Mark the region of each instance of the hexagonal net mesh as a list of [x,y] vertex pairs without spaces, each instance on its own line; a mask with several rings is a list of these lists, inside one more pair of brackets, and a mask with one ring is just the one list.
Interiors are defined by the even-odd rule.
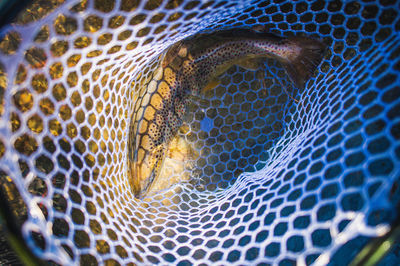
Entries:
[[[39,258],[61,264],[118,263],[204,264],[219,263],[326,263],[354,239],[379,236],[388,231],[395,216],[400,168],[400,90],[398,78],[400,69],[399,4],[394,1],[371,1],[367,3],[267,1],[101,0],[92,1],[45,1],[27,8],[15,23],[4,28],[1,42],[0,79],[1,94],[0,153],[2,190],[27,247]],[[305,35],[323,40],[330,48],[323,62],[303,91],[292,88],[280,64],[271,59],[254,71],[235,66],[225,73],[219,86],[203,94],[191,96],[183,128],[178,134],[197,154],[178,168],[167,173],[164,178],[185,177],[171,188],[141,200],[134,198],[127,170],[128,131],[135,102],[145,83],[157,67],[159,55],[173,43],[202,31],[263,25],[273,33],[284,36]],[[360,250],[362,246],[352,245],[353,250]]]

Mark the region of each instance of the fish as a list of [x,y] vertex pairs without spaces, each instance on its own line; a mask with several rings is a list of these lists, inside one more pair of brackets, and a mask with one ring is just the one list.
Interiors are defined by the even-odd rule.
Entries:
[[157,181],[169,144],[182,126],[189,95],[198,95],[216,87],[220,82],[219,77],[234,65],[242,66],[247,69],[256,69],[268,58],[276,59],[283,67],[292,83],[299,89],[304,89],[305,85],[321,62],[327,47],[322,41],[307,37],[296,36],[285,38],[264,31],[240,28],[198,34],[174,43],[161,54],[159,65],[144,85],[144,93],[137,98],[134,104],[129,128],[128,143],[128,168],[131,184],[135,197],[139,199],[145,197]]

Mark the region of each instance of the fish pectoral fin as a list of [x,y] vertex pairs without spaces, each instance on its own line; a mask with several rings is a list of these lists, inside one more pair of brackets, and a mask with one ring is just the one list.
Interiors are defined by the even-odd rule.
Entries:
[[230,61],[223,63],[215,67],[214,77],[218,77],[225,73],[226,72],[234,65],[234,63]]
[[[169,143],[166,149],[162,164],[160,167],[159,173],[156,178],[151,185],[147,193],[148,196],[157,195],[159,196],[165,193],[171,193],[170,189],[175,185],[189,180],[190,176],[190,172],[184,170],[191,168],[192,166],[192,161],[198,157],[198,153],[191,145],[186,139],[179,136],[175,136]],[[170,194],[164,194],[167,196]]]
[[151,151],[151,158],[150,165],[153,167],[154,171],[158,172],[162,165],[165,154],[167,149],[165,143],[158,145],[155,149]]
[[250,70],[257,70],[262,65],[263,59],[257,58],[245,58],[240,60],[235,64],[245,69]]
[[168,149],[167,157],[170,159],[174,160],[177,162],[181,162],[185,164],[188,163],[188,160],[197,158],[198,156],[197,152],[188,141],[184,138],[179,136],[175,136],[170,143]]
[[218,78],[213,78],[204,88],[203,86],[202,93],[204,93],[213,89],[217,87],[221,82]]

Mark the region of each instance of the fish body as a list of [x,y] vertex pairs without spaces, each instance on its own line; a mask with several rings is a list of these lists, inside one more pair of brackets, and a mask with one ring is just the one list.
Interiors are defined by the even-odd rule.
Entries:
[[325,45],[319,41],[304,37],[281,38],[271,34],[247,29],[234,29],[199,35],[178,42],[167,49],[162,58],[159,67],[155,70],[146,86],[144,94],[138,98],[135,104],[131,121],[128,143],[130,180],[136,197],[141,198],[146,195],[159,175],[169,143],[182,125],[189,94],[197,94],[206,88],[210,88],[218,84],[218,77],[233,65],[238,65],[250,68],[269,57],[277,59],[283,66],[293,83],[299,88],[303,88],[305,84],[322,60]]

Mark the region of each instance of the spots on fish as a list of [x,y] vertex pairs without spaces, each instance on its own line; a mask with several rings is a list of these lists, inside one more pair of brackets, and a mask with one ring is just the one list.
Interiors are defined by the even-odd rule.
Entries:
[[155,120],[157,125],[160,127],[164,126],[165,116],[165,115],[159,113],[156,115],[156,119]]
[[164,70],[164,79],[170,86],[174,86],[175,84],[176,79],[176,75],[174,71],[169,67],[166,67]]
[[156,144],[161,141],[161,132],[158,125],[154,123],[151,123],[149,127],[149,132],[148,134],[150,135],[151,139],[153,139]]
[[186,103],[182,101],[181,101],[178,99],[176,99],[175,104],[175,112],[178,116],[178,117],[182,119],[184,115],[186,108]]
[[158,92],[161,96],[163,99],[167,99],[171,98],[171,88],[165,81],[161,81],[159,85],[158,86]]

